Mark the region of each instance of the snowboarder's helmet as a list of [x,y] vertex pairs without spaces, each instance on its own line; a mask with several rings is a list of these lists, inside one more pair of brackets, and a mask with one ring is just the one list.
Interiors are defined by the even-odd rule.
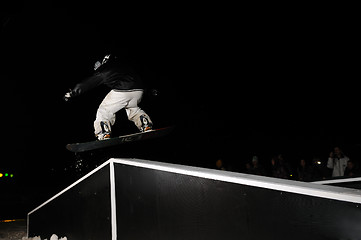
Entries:
[[117,57],[112,54],[109,54],[105,55],[102,61],[99,61],[95,62],[94,67],[94,71],[95,71],[103,65],[110,61],[111,61],[117,58]]
[[105,55],[102,61],[102,65],[109,61],[109,59],[112,59],[114,57],[110,54],[106,55]]

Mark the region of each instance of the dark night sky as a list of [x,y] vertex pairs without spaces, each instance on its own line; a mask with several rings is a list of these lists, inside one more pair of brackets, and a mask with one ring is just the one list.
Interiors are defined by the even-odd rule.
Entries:
[[[144,109],[150,113],[157,127],[174,124],[179,128],[174,137],[166,145],[172,155],[203,157],[213,160],[219,156],[230,159],[249,159],[254,153],[266,157],[279,152],[287,153],[290,160],[294,157],[319,155],[326,158],[334,145],[341,145],[358,157],[360,138],[359,93],[357,80],[360,79],[356,60],[359,53],[359,39],[354,28],[352,14],[336,14],[327,16],[324,11],[303,12],[292,9],[288,12],[272,12],[266,7],[202,5],[188,4],[149,5],[133,6],[128,3],[120,2],[115,5],[108,2],[79,6],[61,1],[44,4],[14,3],[2,16],[2,72],[2,126],[5,143],[2,147],[3,156],[0,165],[18,172],[41,171],[47,172],[67,167],[75,157],[65,150],[65,144],[72,142],[92,140],[92,125],[97,107],[107,92],[105,88],[96,89],[70,103],[63,103],[62,97],[66,91],[91,73],[94,62],[109,52],[115,52],[133,64],[142,75],[149,87],[159,88],[160,94],[157,98],[146,97],[143,102]],[[121,116],[118,122],[119,132],[133,131],[132,126]]]

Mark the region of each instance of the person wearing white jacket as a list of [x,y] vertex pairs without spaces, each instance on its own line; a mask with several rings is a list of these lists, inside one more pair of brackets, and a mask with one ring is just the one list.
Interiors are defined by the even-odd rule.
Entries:
[[343,152],[339,147],[335,147],[333,152],[331,152],[329,158],[328,157],[327,167],[331,169],[333,169],[332,172],[332,177],[339,177],[344,176],[344,172],[346,168],[347,164],[347,163],[350,159],[346,156],[345,156]]

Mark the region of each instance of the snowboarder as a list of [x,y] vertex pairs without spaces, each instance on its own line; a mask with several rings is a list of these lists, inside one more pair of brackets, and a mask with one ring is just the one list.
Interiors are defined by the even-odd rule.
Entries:
[[109,139],[111,135],[111,127],[114,125],[116,116],[115,115],[118,111],[124,108],[130,121],[133,121],[141,132],[152,130],[152,122],[150,118],[138,105],[142,98],[144,90],[143,84],[138,74],[130,67],[121,63],[117,57],[111,54],[105,56],[101,62],[97,61],[94,65],[94,74],[78,84],[71,90],[65,94],[64,99],[66,101],[102,84],[106,85],[112,89],[106,96],[100,105],[97,111],[94,123],[94,133],[98,140],[102,140]]

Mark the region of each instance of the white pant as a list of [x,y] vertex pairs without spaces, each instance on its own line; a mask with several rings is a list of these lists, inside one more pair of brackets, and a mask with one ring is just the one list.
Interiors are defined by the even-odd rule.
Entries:
[[146,116],[151,123],[149,116],[140,108],[138,106],[142,98],[143,92],[142,90],[128,91],[119,91],[111,90],[105,97],[97,110],[96,119],[94,123],[95,136],[99,135],[102,131],[101,122],[106,123],[111,131],[111,127],[115,123],[116,117],[115,113],[124,108],[125,108],[127,115],[129,120],[134,122],[138,129],[141,129],[142,125],[141,121],[140,116]]

